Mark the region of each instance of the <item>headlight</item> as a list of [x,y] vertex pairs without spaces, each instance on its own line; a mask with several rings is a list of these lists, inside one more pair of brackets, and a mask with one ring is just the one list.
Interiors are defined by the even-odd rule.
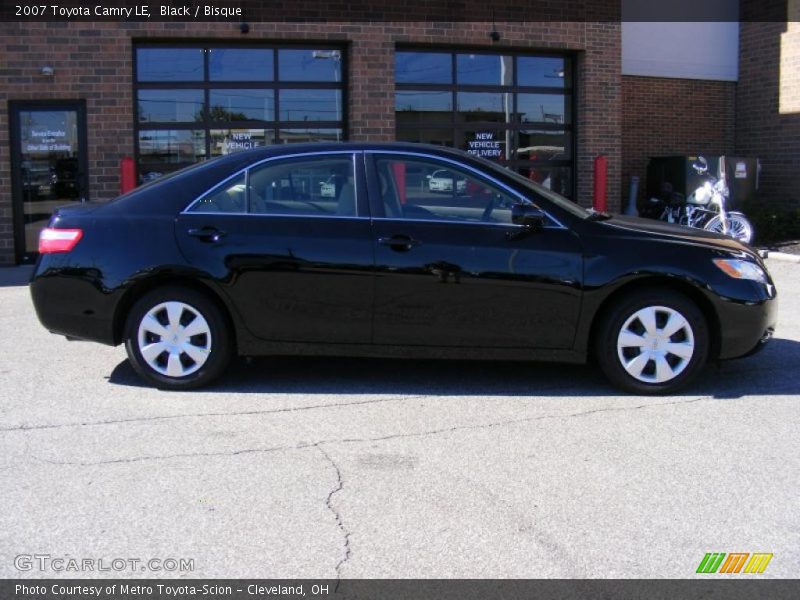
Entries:
[[760,266],[753,262],[739,259],[713,259],[713,263],[721,270],[729,276],[736,279],[752,280],[764,284],[768,284],[768,277],[766,273]]

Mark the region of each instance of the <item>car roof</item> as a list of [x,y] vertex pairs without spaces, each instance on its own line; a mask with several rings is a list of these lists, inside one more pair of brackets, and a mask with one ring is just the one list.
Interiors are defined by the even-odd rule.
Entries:
[[341,142],[320,142],[274,145],[261,147],[237,152],[227,156],[233,158],[241,159],[245,158],[249,161],[257,161],[262,158],[266,158],[283,155],[333,151],[384,151],[391,152],[396,151],[425,152],[464,158],[464,152],[450,148],[431,144],[404,142],[361,142],[343,141]]

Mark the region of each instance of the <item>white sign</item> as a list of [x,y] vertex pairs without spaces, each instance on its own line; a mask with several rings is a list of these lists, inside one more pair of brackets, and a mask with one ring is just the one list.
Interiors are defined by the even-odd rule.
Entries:
[[476,156],[488,158],[500,158],[502,153],[499,140],[495,140],[495,132],[476,132],[474,140],[468,141],[468,153]]

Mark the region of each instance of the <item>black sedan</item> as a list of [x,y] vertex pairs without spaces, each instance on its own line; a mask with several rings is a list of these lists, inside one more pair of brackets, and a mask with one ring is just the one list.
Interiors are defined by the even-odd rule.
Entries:
[[[762,260],[750,247],[720,235],[662,223],[589,211],[507,169],[457,151],[422,144],[362,144],[293,145],[256,149],[212,160],[169,175],[105,204],[80,204],[58,209],[40,239],[40,255],[30,288],[39,319],[52,333],[114,345],[125,343],[130,362],[143,378],[162,389],[188,389],[207,384],[222,374],[233,355],[299,354],[584,362],[594,357],[612,382],[634,393],[670,393],[694,379],[708,361],[746,356],[761,347],[772,335],[776,319],[776,291]],[[445,173],[454,180],[431,190],[430,181]]]

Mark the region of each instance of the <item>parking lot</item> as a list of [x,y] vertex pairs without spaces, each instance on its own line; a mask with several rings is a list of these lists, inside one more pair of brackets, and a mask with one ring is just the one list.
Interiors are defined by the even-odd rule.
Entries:
[[800,473],[800,322],[795,305],[800,294],[800,264],[768,261],[779,291],[781,313],[775,340],[755,358],[709,366],[701,382],[673,397],[638,397],[618,394],[595,367],[530,364],[435,362],[348,359],[278,358],[241,362],[215,388],[189,393],[169,393],[143,387],[126,361],[123,349],[63,340],[40,327],[24,285],[0,288],[0,577],[110,576],[102,573],[17,570],[14,557],[33,554],[94,559],[194,559],[194,571],[172,573],[123,570],[119,575],[217,577],[409,578],[413,577],[532,578],[692,577],[706,552],[769,552],[775,555],[762,577],[796,577],[800,556],[800,507],[797,496]]

